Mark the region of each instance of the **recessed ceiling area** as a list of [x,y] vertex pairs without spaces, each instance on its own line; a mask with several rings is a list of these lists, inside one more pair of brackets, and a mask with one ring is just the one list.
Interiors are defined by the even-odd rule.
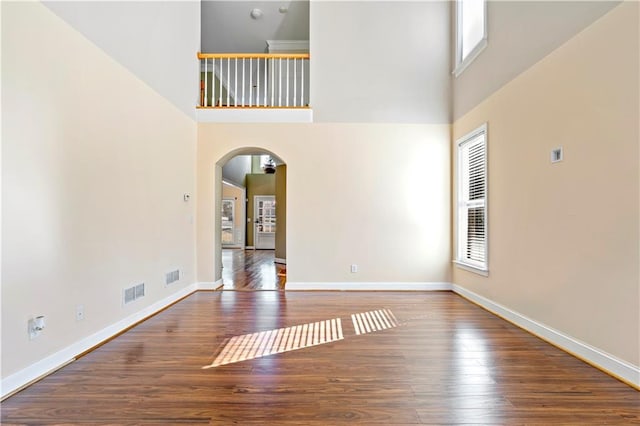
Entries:
[[261,53],[266,51],[266,40],[309,40],[309,1],[229,1],[203,0],[201,4],[201,46],[202,52],[213,53]]

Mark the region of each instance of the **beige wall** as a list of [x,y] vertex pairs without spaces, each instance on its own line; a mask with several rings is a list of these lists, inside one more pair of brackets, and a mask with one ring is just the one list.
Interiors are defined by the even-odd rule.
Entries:
[[[212,281],[220,277],[219,265],[213,265],[217,253],[214,249],[217,236],[215,189],[216,175],[220,176],[220,164],[239,152],[246,152],[248,148],[262,148],[279,156],[287,165],[287,266],[289,282],[450,282],[450,226],[449,161],[450,125],[342,124],[203,124],[198,125],[198,230],[197,234],[198,276],[199,281]],[[358,274],[350,273],[349,266],[353,262],[360,266]]]
[[286,259],[286,211],[287,193],[286,189],[287,175],[287,165],[280,165],[276,167],[276,213],[277,223],[275,241],[276,241],[275,258],[280,259]]
[[[96,47],[41,4],[34,2],[2,3],[2,307],[2,373],[3,379],[173,294],[194,282],[194,202],[183,202],[183,193],[195,194],[195,153],[196,125],[188,116]],[[122,306],[123,288],[146,282],[146,297],[126,306]],[[29,341],[26,322],[34,315],[46,315],[46,328],[37,339]],[[181,267],[183,275],[179,282],[165,288],[164,272]],[[84,305],[85,319],[77,322],[75,317],[76,305]]]
[[[488,122],[489,222],[489,278],[454,268],[453,281],[483,296],[636,366],[640,365],[639,212],[639,168],[638,3],[630,2],[618,7],[498,91],[454,123],[454,137],[458,138],[483,123]],[[550,151],[559,145],[564,148],[564,162],[550,165]]]

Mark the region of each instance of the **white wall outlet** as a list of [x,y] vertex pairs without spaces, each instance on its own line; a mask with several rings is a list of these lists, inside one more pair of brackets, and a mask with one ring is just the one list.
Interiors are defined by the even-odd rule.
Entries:
[[562,161],[563,161],[563,148],[561,147],[557,147],[559,148],[555,148],[551,151],[551,155],[550,157],[551,163],[556,163]]
[[82,305],[77,305],[76,308],[76,321],[82,321],[84,318],[84,306]]
[[356,264],[351,264],[351,269],[350,267],[351,273],[357,273],[358,271],[358,265]]

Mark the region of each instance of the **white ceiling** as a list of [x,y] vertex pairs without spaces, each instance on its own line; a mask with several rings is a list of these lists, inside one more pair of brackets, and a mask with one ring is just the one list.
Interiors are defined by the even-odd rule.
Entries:
[[[309,0],[299,1],[231,1],[203,0],[201,4],[201,34],[202,52],[214,53],[260,53],[265,51],[266,45],[266,40],[309,40]],[[253,19],[250,12],[256,8],[262,10],[262,16],[258,19]],[[287,12],[280,12],[281,8]]]

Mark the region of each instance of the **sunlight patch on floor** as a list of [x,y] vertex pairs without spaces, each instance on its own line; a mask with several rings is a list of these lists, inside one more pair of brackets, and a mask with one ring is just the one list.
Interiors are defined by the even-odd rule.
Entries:
[[352,314],[351,317],[354,327],[356,335],[364,334],[391,328],[397,327],[398,324],[395,317],[391,311],[387,309],[383,309],[356,314]]
[[344,339],[341,318],[333,319],[272,330],[237,336],[232,337],[223,348],[212,364],[202,368],[205,369],[266,356],[333,342]]
[[[342,321],[339,317],[333,319],[248,334],[236,336],[229,339],[211,364],[201,368],[207,369],[262,357],[329,343],[344,339]],[[352,314],[351,317],[356,336],[397,327],[399,323],[393,313],[388,309],[380,309],[362,313]]]

